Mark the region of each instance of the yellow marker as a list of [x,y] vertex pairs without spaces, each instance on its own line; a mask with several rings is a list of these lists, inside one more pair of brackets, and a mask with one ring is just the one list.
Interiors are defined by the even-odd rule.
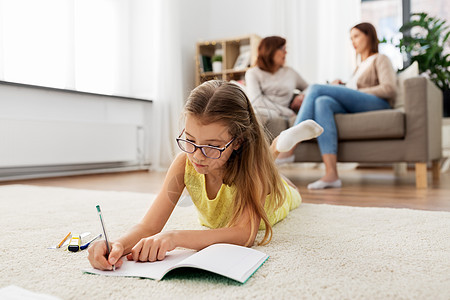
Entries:
[[68,250],[74,252],[76,252],[80,250],[81,240],[81,238],[79,234],[73,234],[72,237],[68,246]]
[[56,248],[60,248],[67,239],[71,234],[71,232],[69,232],[64,238],[56,247]]

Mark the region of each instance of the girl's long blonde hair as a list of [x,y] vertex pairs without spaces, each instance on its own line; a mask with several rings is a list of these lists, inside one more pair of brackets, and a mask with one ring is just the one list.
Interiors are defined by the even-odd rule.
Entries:
[[[271,153],[267,136],[258,121],[248,98],[243,90],[235,84],[217,80],[213,80],[204,83],[193,90],[190,94],[185,106],[185,113],[193,115],[206,124],[219,122],[226,126],[230,135],[241,145],[238,149],[234,150],[227,162],[223,182],[236,188],[235,204],[233,214],[228,226],[235,224],[245,210],[249,208],[251,220],[251,233],[259,223],[255,224],[255,219],[263,221],[266,229],[264,237],[259,244],[261,245],[269,243],[272,237],[272,228],[264,208],[266,196],[270,194],[270,202],[267,208],[271,210],[278,209],[285,201],[285,190]],[[250,236],[247,245],[252,241]]]

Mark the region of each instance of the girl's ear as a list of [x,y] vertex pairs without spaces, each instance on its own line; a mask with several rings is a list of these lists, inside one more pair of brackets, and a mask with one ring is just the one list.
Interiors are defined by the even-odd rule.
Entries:
[[236,140],[233,144],[233,150],[238,150],[240,148],[242,143],[242,139],[236,139]]

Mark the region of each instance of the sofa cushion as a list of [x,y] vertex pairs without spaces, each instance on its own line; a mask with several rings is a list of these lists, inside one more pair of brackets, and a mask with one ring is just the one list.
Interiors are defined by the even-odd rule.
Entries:
[[281,133],[280,132],[290,127],[293,123],[293,121],[291,122],[287,119],[283,117],[268,118],[267,116],[263,115],[258,115],[257,113],[257,117],[260,123],[264,128],[268,138],[270,142],[277,136]]
[[390,139],[403,138],[405,134],[405,116],[403,111],[399,109],[388,109],[386,110],[382,110],[350,114],[336,114],[335,118],[338,131],[339,140],[357,140],[380,139]]
[[404,90],[405,90],[404,85],[404,81],[410,78],[417,77],[419,74],[419,67],[417,61],[414,61],[411,65],[402,71],[397,73],[397,84],[398,86],[396,99],[395,103],[394,108],[399,108],[404,107],[405,99],[404,100],[405,95]]

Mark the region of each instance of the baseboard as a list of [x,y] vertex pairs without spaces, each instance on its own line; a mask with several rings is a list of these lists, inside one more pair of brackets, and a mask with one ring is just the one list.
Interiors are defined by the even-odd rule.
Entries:
[[146,170],[150,169],[150,164],[141,164],[139,165],[131,163],[118,162],[116,163],[102,163],[88,164],[66,165],[44,166],[19,167],[13,168],[0,168],[0,181],[8,181],[30,179],[56,177],[79,175],[96,174],[106,173],[123,172],[141,170]]

